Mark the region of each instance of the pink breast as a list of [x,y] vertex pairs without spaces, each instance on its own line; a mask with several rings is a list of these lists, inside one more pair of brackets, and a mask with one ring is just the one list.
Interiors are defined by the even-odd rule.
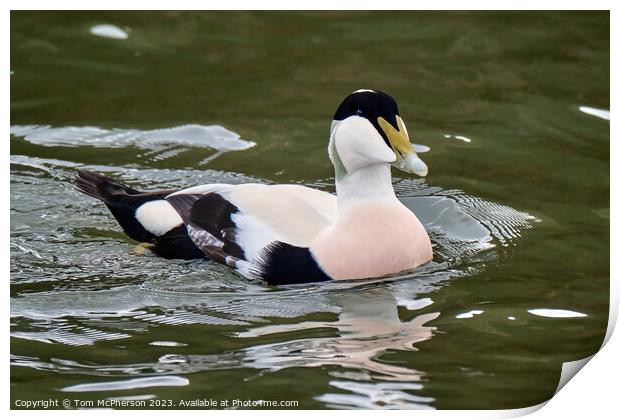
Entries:
[[316,239],[311,248],[313,254],[324,271],[334,279],[354,279],[380,277],[416,267],[432,259],[432,249],[430,240],[422,224],[412,212],[402,205],[392,206],[379,206],[375,205],[351,209],[342,213],[335,225],[323,233]]

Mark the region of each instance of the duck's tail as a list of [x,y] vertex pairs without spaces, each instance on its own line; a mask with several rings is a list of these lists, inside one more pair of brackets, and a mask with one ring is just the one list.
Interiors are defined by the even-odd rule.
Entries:
[[105,176],[97,173],[82,169],[78,169],[75,179],[75,183],[78,190],[83,193],[92,197],[100,200],[107,204],[115,203],[117,196],[140,194],[140,191],[131,188],[114,182]]
[[153,240],[155,235],[147,230],[136,218],[136,210],[146,202],[156,200],[160,200],[173,191],[161,191],[148,193],[144,193],[129,187],[117,183],[103,175],[82,169],[79,169],[76,174],[75,183],[78,191],[104,202],[107,206],[126,234],[133,239],[140,242],[149,242]]

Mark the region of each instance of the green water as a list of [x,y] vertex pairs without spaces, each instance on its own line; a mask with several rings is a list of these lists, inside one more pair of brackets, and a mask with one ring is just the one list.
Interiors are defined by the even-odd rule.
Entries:
[[[11,401],[56,398],[89,401],[120,397],[177,402],[193,398],[297,400],[300,408],[520,408],[547,400],[557,388],[562,362],[584,358],[600,348],[607,326],[609,293],[609,121],[581,107],[609,110],[609,13],[448,13],[444,12],[320,13],[56,13],[12,12],[11,23]],[[298,286],[282,290],[242,279],[225,268],[206,262],[167,261],[137,253],[102,204],[73,190],[72,179],[77,166],[100,171],[141,189],[176,188],[212,182],[294,182],[333,192],[333,172],[326,150],[330,121],[337,104],[357,88],[378,88],[394,95],[413,140],[432,149],[422,156],[431,171],[424,180],[393,171],[396,192],[427,226],[435,246],[436,261],[416,273],[383,281]],[[214,137],[213,124],[227,129],[217,146],[206,147],[175,131],[162,141],[153,139],[151,130],[187,125],[201,124],[201,135]],[[115,24],[128,35],[125,40],[98,36],[89,31],[98,24]]]

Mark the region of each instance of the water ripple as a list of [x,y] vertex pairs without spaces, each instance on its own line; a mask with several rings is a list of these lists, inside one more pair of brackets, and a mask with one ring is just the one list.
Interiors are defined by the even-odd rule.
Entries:
[[92,383],[88,383],[70,386],[60,389],[65,392],[86,392],[135,389],[156,387],[169,386],[185,386],[189,385],[189,380],[185,378],[177,376],[152,376],[152,377],[132,379],[117,381],[100,382]]
[[46,125],[14,125],[10,127],[10,133],[14,136],[23,138],[30,143],[50,147],[58,146],[71,147],[88,146],[110,148],[121,148],[132,146],[149,151],[140,157],[151,157],[150,160],[155,161],[167,159],[189,150],[187,147],[208,148],[221,152],[244,150],[253,147],[257,143],[241,139],[240,135],[220,125],[210,125],[189,124],[174,127],[150,130],[112,128],[108,129],[90,126],[78,127],[74,126],[60,127],[53,127]]

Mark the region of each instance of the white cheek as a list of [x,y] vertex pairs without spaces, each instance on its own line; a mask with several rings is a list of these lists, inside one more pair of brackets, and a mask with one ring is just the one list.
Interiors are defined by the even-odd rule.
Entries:
[[180,225],[183,223],[181,218],[171,204],[165,200],[156,200],[145,203],[136,210],[135,215],[136,218],[145,229],[156,236],[160,236]]
[[391,163],[395,161],[396,157],[394,153],[386,144],[381,136],[374,127],[367,119],[361,117],[353,116],[342,121],[335,129],[336,148],[343,163],[349,172],[353,172],[360,168],[372,163]]

